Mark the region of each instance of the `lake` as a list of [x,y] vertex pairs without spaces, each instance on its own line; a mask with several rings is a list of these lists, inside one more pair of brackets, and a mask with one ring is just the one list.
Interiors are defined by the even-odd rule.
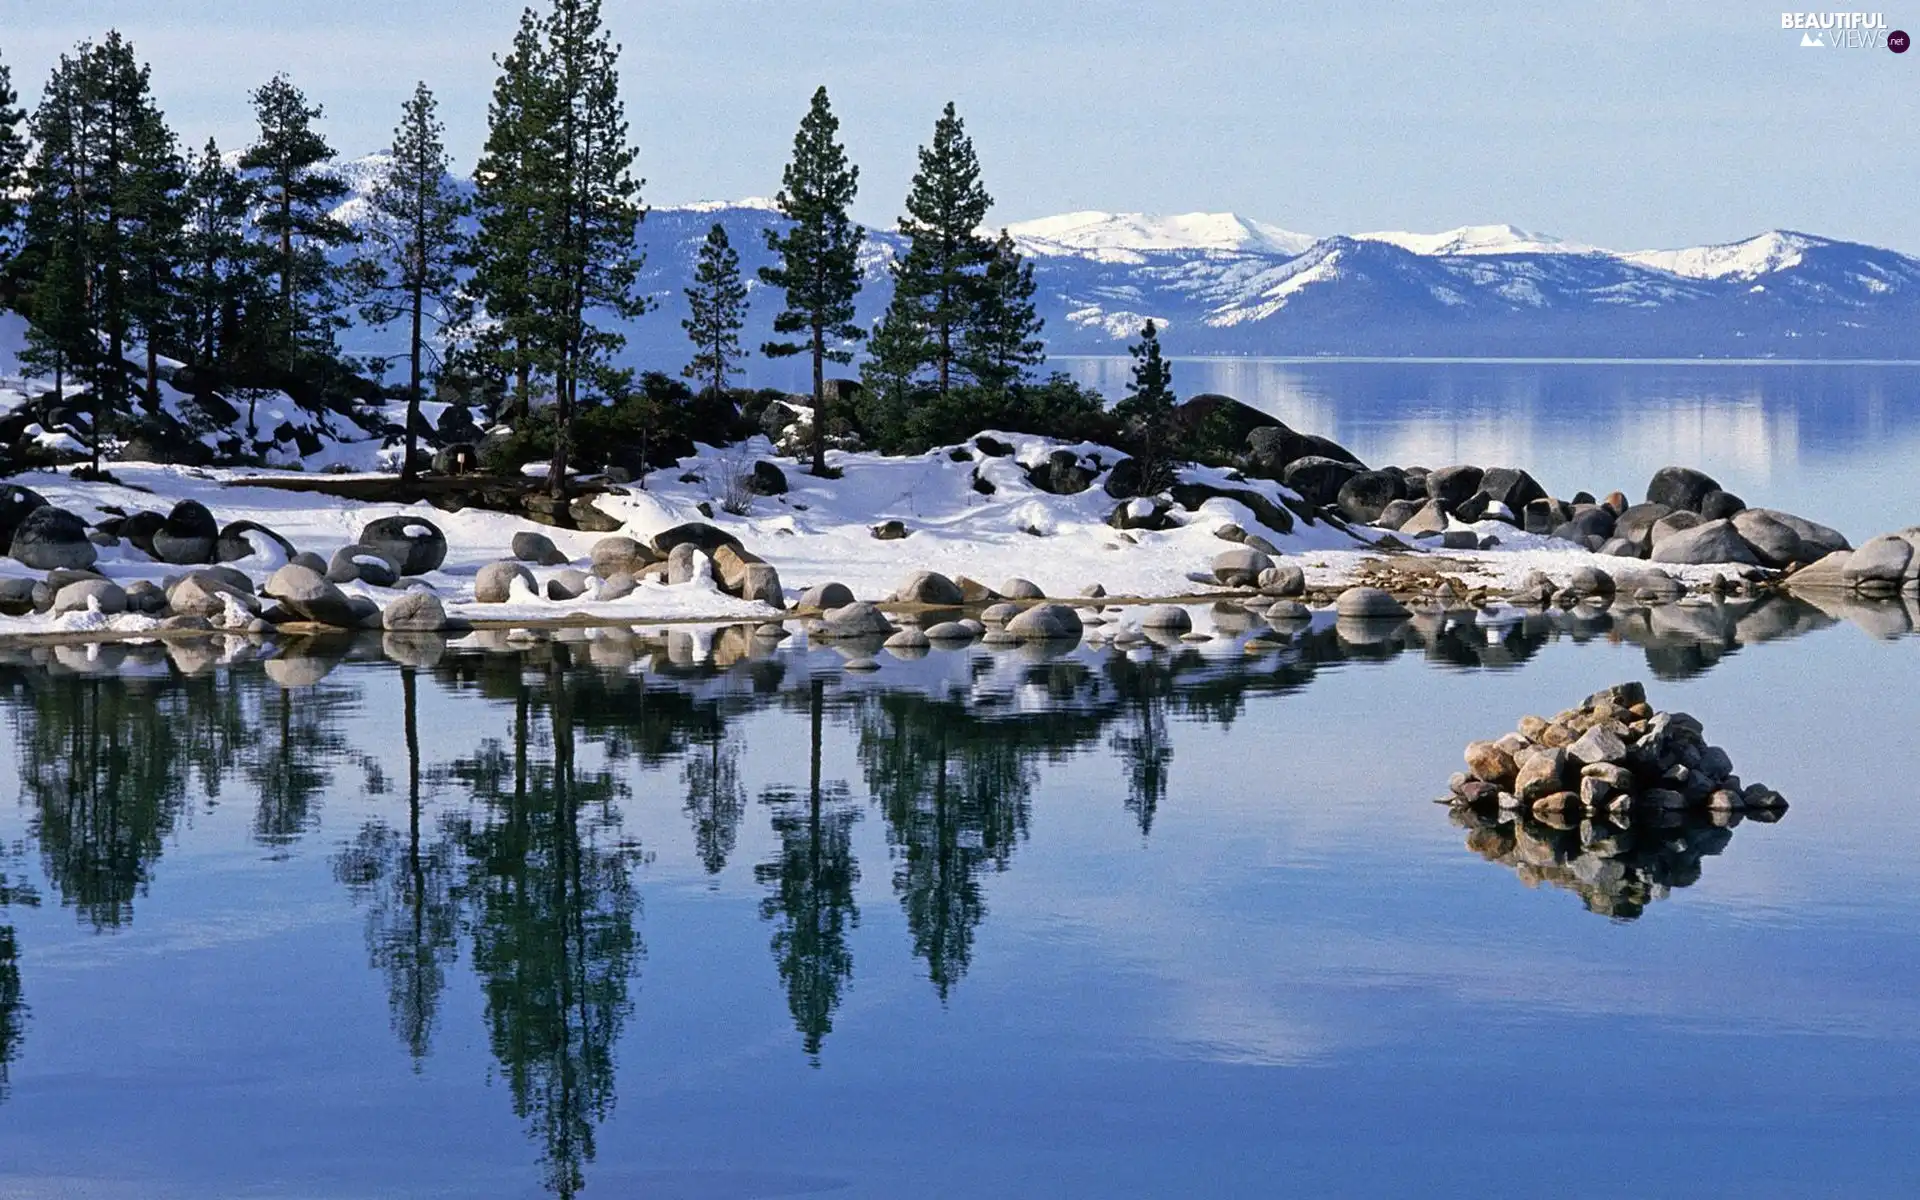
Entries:
[[[1900,1195],[1920,1189],[1920,882],[1912,615],[1745,601],[1482,625],[1426,618],[1382,634],[1319,621],[1254,654],[1236,637],[1123,652],[944,651],[853,672],[840,652],[719,632],[479,637],[462,649],[423,637],[311,642],[270,655],[251,645],[58,647],[0,653],[0,747],[18,773],[0,822],[0,1196],[1619,1196]],[[1465,745],[1623,679],[1645,679],[1654,707],[1693,713],[1742,774],[1792,801],[1779,823],[1635,825],[1603,856],[1575,830],[1479,827],[1437,803]]]

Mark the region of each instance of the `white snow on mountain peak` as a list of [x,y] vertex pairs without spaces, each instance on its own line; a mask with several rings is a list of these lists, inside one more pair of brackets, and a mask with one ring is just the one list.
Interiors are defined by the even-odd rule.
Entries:
[[1463,226],[1437,233],[1421,233],[1402,231],[1376,231],[1353,234],[1354,240],[1389,243],[1418,255],[1439,257],[1452,256],[1552,253],[1557,254],[1578,254],[1599,252],[1596,247],[1564,240],[1551,235],[1529,232],[1507,223]]
[[1832,244],[1825,239],[1783,230],[1772,230],[1751,238],[1727,244],[1664,250],[1641,251],[1619,255],[1624,261],[1692,279],[1751,279],[1799,265],[1807,249]]
[[1010,224],[1006,230],[1030,253],[1051,256],[1070,255],[1119,262],[1138,262],[1142,253],[1190,250],[1298,254],[1314,243],[1315,238],[1231,213],[1191,213],[1166,215],[1079,211]]

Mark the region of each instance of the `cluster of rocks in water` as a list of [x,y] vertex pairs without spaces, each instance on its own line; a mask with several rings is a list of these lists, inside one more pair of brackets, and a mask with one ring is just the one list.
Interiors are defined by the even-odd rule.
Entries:
[[1508,813],[1523,813],[1544,822],[1565,824],[1598,817],[1621,825],[1647,812],[1709,811],[1775,818],[1787,808],[1785,799],[1761,783],[1741,784],[1725,751],[1704,741],[1702,724],[1686,713],[1654,712],[1640,683],[1626,683],[1592,694],[1580,706],[1549,718],[1523,717],[1517,730],[1496,740],[1470,742],[1465,751],[1467,771],[1454,774],[1449,785],[1449,803]]
[[515,599],[536,599],[542,594],[528,565],[564,567],[546,579],[545,599],[612,601],[627,597],[648,581],[675,586],[709,578],[726,594],[784,609],[784,591],[776,568],[745,548],[736,536],[704,522],[690,522],[667,529],[645,542],[621,534],[602,538],[591,547],[587,569],[563,566],[570,561],[545,534],[526,530],[513,536],[512,557],[483,566],[475,578],[475,601],[482,604],[505,603]]
[[[440,568],[447,551],[446,537],[435,524],[417,517],[387,517],[366,523],[355,545],[341,549],[330,561],[295,548],[284,536],[255,521],[236,521],[221,525],[201,502],[183,499],[167,512],[114,513],[91,527],[76,514],[52,505],[32,490],[15,485],[0,491],[0,551],[45,577],[0,579],[0,614],[132,613],[154,618],[160,630],[221,630],[262,632],[276,625],[304,622],[340,628],[372,628],[406,632],[438,632],[459,627],[437,596],[418,579],[384,607],[365,595],[349,595],[337,585],[356,580],[387,588]],[[124,586],[95,570],[100,550],[125,544],[159,563],[185,568],[158,583],[142,580]]]

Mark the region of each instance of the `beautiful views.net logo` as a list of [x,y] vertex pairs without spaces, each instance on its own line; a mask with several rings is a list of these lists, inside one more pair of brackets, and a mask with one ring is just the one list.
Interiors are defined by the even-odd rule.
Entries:
[[1844,12],[1782,12],[1781,29],[1801,31],[1800,46],[1811,48],[1874,49],[1885,47],[1900,53],[1907,48],[1907,36],[1900,30],[1889,31],[1884,13]]

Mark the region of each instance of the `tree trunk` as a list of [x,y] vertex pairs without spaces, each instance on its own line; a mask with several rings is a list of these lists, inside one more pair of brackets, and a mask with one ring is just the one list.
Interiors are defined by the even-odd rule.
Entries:
[[824,476],[826,472],[825,452],[827,432],[827,406],[824,375],[824,330],[817,324],[813,327],[812,348],[813,390],[814,404],[812,438],[812,460],[811,471],[816,476]]
[[410,376],[401,478],[404,482],[415,479],[416,425],[419,419],[421,400],[421,362],[422,350],[423,290],[417,283],[412,289],[411,304]]

